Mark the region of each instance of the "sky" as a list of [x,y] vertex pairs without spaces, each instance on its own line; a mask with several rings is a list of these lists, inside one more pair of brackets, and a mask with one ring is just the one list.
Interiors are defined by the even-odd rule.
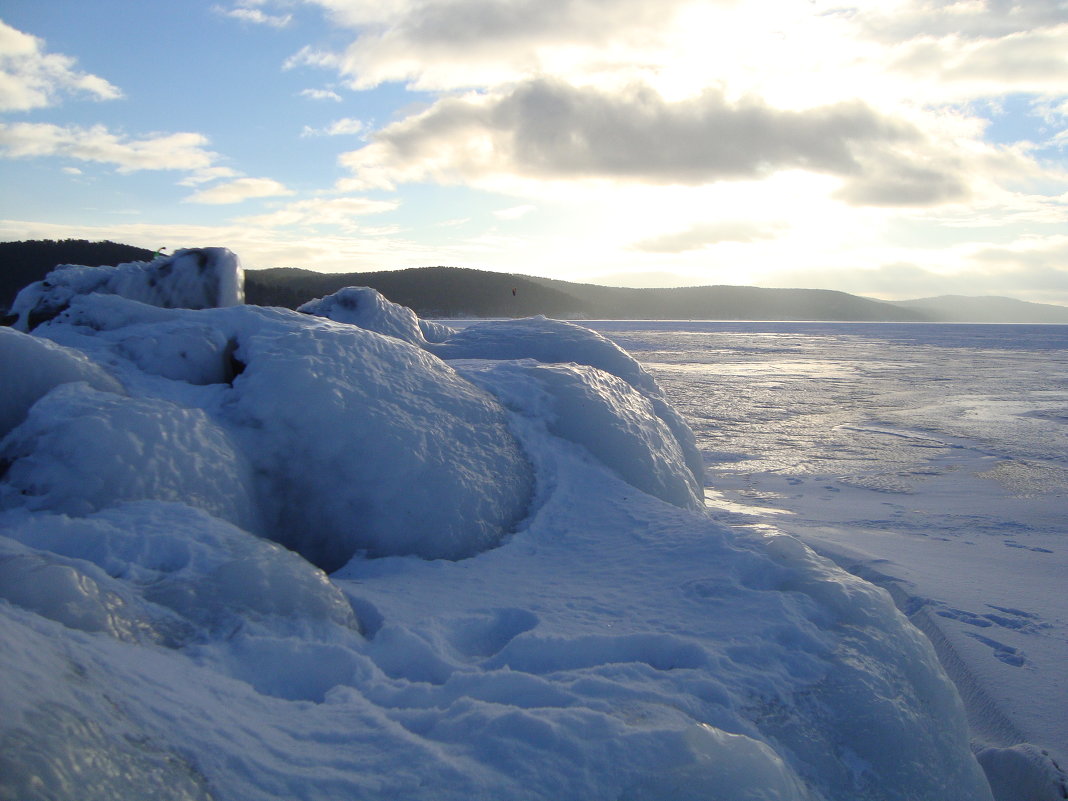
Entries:
[[594,283],[643,286],[728,284],[836,289],[881,299],[990,294],[1068,305],[1068,3],[1063,0],[875,0],[854,5],[820,0],[11,0],[0,6],[0,240],[86,238],[157,248],[228,246],[247,268],[296,267],[335,272],[452,265]]

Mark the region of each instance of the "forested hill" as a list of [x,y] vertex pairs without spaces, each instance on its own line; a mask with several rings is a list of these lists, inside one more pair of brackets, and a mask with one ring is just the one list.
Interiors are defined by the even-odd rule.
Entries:
[[[455,267],[426,267],[384,271],[331,274],[296,268],[246,270],[246,301],[252,304],[293,308],[346,286],[368,286],[424,317],[519,317],[539,314],[562,319],[709,319],[732,320],[1054,322],[1068,323],[1068,308],[994,298],[941,298],[889,303],[829,290],[759,288],[742,286],[712,286],[648,289],[619,288]],[[153,251],[112,242],[92,242],[70,239],[0,243],[0,310],[7,308],[20,288],[43,277],[57,264],[109,265],[153,258]]]
[[662,289],[615,288],[453,267],[430,267],[366,273],[326,274],[288,268],[246,271],[246,300],[252,304],[293,306],[348,286],[372,286],[392,301],[410,307],[423,317],[512,317],[538,314],[565,319],[695,319],[917,321],[931,319],[924,313],[835,291],[721,286]]

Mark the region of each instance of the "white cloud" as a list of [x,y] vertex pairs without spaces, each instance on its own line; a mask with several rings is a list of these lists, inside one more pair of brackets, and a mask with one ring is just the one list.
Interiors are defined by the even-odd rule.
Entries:
[[305,125],[300,135],[303,137],[322,136],[356,135],[364,131],[365,126],[360,120],[352,118],[342,118],[321,129],[313,128]]
[[288,195],[295,194],[276,180],[264,178],[241,178],[202,190],[186,198],[184,202],[217,205],[238,203],[248,199]]
[[926,36],[956,36],[966,39],[986,39],[1010,36],[1017,33],[1059,26],[1065,22],[1064,5],[1060,0],[920,0],[896,0],[890,3],[855,4],[851,8],[828,0],[825,4],[830,13],[848,15],[861,33],[873,39],[885,42],[900,42]]
[[0,111],[22,111],[54,105],[61,95],[69,93],[87,95],[99,100],[107,100],[121,97],[123,92],[103,78],[74,69],[75,59],[64,55],[43,53],[43,42],[38,38],[20,31],[0,21]]
[[282,15],[273,15],[267,14],[257,8],[246,5],[240,5],[231,9],[218,6],[212,7],[215,12],[245,22],[277,28],[286,28],[292,20],[292,15],[288,14]]
[[238,173],[231,168],[218,166],[213,166],[199,169],[187,176],[177,183],[181,186],[196,186],[213,181],[228,178],[237,177]]
[[908,72],[923,80],[960,90],[961,86],[971,86],[970,92],[978,96],[1017,92],[1050,92],[1063,95],[1068,81],[1068,23],[1056,27],[1013,33],[997,38],[970,39],[954,33],[941,38],[917,37],[900,48],[891,67]]
[[121,174],[143,170],[199,170],[211,167],[218,155],[206,149],[208,141],[203,135],[189,132],[150,135],[139,140],[112,133],[99,124],[88,128],[77,126],[61,126],[44,123],[0,123],[0,156],[11,158],[28,158],[58,156],[84,161],[115,165]]
[[339,94],[331,90],[321,89],[305,89],[300,92],[300,96],[315,100],[327,100],[339,102],[343,99]]
[[526,204],[498,210],[492,213],[497,217],[506,220],[516,220],[526,216],[537,209],[535,206],[530,204]]
[[342,197],[340,198],[317,198],[301,200],[291,203],[276,211],[264,214],[240,218],[238,221],[246,224],[271,228],[290,226],[314,227],[322,225],[337,226],[344,230],[354,230],[356,226],[355,218],[367,215],[387,212],[398,208],[399,202],[376,200],[360,197]]
[[745,243],[775,239],[785,228],[785,224],[767,222],[763,223],[736,219],[697,223],[685,229],[642,239],[634,244],[635,249],[653,253],[678,253],[702,249],[725,242],[740,242]]

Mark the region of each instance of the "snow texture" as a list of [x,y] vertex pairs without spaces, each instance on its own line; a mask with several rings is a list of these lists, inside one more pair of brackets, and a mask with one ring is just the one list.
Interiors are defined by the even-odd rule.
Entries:
[[[157,799],[730,799],[734,800],[991,799],[987,781],[969,746],[964,707],[928,640],[899,613],[888,593],[846,572],[788,535],[730,530],[698,507],[693,441],[649,374],[620,349],[591,331],[542,319],[486,324],[456,332],[420,325],[415,345],[411,316],[362,291],[355,294],[377,331],[310,314],[258,308],[162,309],[125,297],[83,293],[11,350],[3,381],[14,384],[38,352],[63,353],[0,446],[6,470],[0,482],[0,798]],[[334,314],[345,306],[335,297],[314,308]]]

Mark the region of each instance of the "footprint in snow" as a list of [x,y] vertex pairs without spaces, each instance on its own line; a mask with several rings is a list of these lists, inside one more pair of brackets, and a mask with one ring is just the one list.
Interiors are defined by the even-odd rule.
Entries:
[[966,632],[967,635],[992,648],[994,652],[994,657],[1005,663],[1015,667],[1021,667],[1028,663],[1024,654],[1021,650],[973,632]]
[[1039,553],[1054,553],[1053,551],[1045,548],[1023,545],[1011,540],[1006,540],[1004,543],[1006,547],[1021,549]]
[[1040,617],[1032,613],[1005,607],[987,604],[987,608],[997,610],[993,613],[978,614],[969,611],[946,607],[935,612],[940,616],[980,628],[988,628],[995,625],[1010,630],[1026,633],[1037,633],[1044,628],[1048,628],[1049,624],[1042,621]]
[[495,655],[516,637],[534,628],[539,623],[539,618],[527,610],[515,608],[488,609],[450,622],[447,627],[450,643],[455,651],[467,659],[483,659]]

